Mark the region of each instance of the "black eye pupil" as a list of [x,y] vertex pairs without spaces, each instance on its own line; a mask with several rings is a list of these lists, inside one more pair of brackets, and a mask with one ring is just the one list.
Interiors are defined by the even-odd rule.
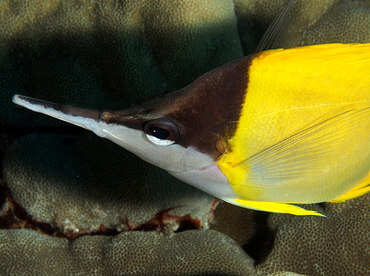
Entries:
[[180,132],[178,126],[171,120],[167,118],[159,118],[152,120],[148,121],[143,124],[143,130],[147,137],[149,141],[156,145],[166,146],[171,145],[179,141],[180,136]]
[[170,137],[171,133],[167,130],[162,128],[156,127],[150,127],[149,130],[152,135],[153,136],[159,139],[164,140]]

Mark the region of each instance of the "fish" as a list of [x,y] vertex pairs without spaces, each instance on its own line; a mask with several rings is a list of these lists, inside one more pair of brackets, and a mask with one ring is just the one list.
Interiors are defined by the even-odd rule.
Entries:
[[184,88],[171,92],[162,93],[141,103],[122,110],[92,110],[59,104],[15,94],[12,101],[16,104],[92,131],[97,135],[110,140],[148,162],[163,169],[180,180],[229,203],[254,210],[297,215],[325,215],[296,205],[327,202],[340,203],[370,192],[370,43],[352,44],[333,43],[263,51],[229,62],[206,73]]

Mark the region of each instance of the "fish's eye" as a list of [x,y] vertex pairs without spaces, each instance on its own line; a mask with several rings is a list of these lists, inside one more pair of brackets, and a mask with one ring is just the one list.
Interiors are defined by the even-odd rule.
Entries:
[[156,145],[165,146],[173,144],[178,141],[179,137],[179,130],[176,124],[172,121],[168,119],[164,118],[159,118],[161,119],[157,119],[150,121],[146,122],[144,126],[144,131],[149,141]]

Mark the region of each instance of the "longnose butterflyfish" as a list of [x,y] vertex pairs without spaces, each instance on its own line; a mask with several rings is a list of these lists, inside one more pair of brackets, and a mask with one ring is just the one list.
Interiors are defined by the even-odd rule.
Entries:
[[138,105],[122,110],[91,110],[62,105],[19,95],[14,95],[13,102],[31,110],[45,114],[95,132],[98,136],[107,138],[148,162],[165,170],[177,178],[231,204],[257,210],[298,215],[323,215],[294,205],[327,202],[339,203],[370,192],[370,44],[323,44],[317,45],[264,51],[230,62],[203,75],[185,88],[169,93],[162,93]]

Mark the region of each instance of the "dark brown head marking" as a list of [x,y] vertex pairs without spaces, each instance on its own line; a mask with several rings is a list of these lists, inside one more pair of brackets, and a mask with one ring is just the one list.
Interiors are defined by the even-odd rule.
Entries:
[[179,129],[180,133],[180,137],[177,143],[185,147],[193,146],[197,150],[208,154],[216,160],[227,148],[227,141],[234,133],[239,119],[242,106],[244,102],[248,83],[248,72],[250,63],[254,56],[253,55],[234,61],[230,62],[211,71],[205,74],[188,86],[180,90],[169,93],[162,94],[139,105],[122,111],[108,111],[103,113],[100,119],[107,123],[113,123],[125,125],[131,128],[142,129],[144,124],[148,121],[160,118],[166,118],[175,122]]

